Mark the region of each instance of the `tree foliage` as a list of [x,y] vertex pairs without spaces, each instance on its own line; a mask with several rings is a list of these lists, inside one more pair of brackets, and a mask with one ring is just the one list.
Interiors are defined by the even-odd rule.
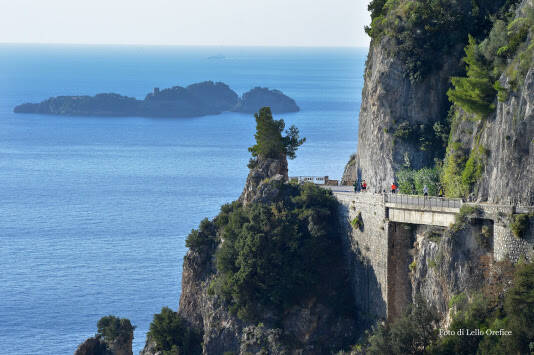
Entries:
[[[217,278],[212,285],[214,291],[229,303],[231,311],[243,319],[261,319],[266,309],[275,313],[281,313],[289,307],[298,303],[304,297],[315,291],[326,270],[331,270],[337,265],[340,258],[337,241],[339,237],[338,230],[337,203],[331,192],[311,184],[298,185],[280,184],[279,188],[283,197],[266,204],[250,204],[245,207],[238,203],[223,206],[215,221],[219,228],[223,242],[216,255]],[[340,292],[344,289],[341,284],[331,288],[339,287]]]
[[285,127],[285,123],[283,119],[278,120],[274,120],[271,111],[269,107],[262,107],[259,112],[255,114],[256,124],[256,131],[255,136],[256,144],[249,148],[249,150],[254,158],[260,157],[267,158],[279,158],[282,156],[286,156],[291,159],[295,159],[297,148],[305,142],[305,138],[300,138],[298,127],[292,126],[286,131],[286,135],[282,136]]
[[436,166],[432,168],[424,168],[417,170],[403,169],[396,174],[399,192],[404,194],[423,195],[425,184],[428,188],[428,194],[431,196],[437,196],[439,191],[440,183],[439,184],[440,171],[440,167]]
[[[512,332],[508,336],[446,336],[441,338],[433,348],[432,354],[505,354],[530,354],[534,345],[534,330],[532,326],[534,322],[534,263],[517,265],[513,279],[513,286],[501,296],[501,291],[494,294],[481,294],[474,296],[470,302],[460,306],[454,316],[449,330],[471,329],[470,330],[480,329],[484,332],[488,329],[497,331],[501,329]],[[500,285],[501,289],[506,285]]]
[[187,325],[186,321],[176,312],[167,307],[163,307],[159,314],[155,314],[153,320],[150,325],[149,333],[148,334],[155,342],[158,350],[163,352],[164,355],[168,355],[189,354],[193,355],[202,353],[202,349],[201,345],[202,337],[199,333]]
[[385,325],[380,325],[368,339],[368,353],[380,355],[387,353],[396,354],[426,354],[431,344],[437,340],[437,332],[436,327],[439,319],[436,312],[430,307],[427,304],[422,297],[417,296],[415,302],[407,311],[403,316],[393,322],[391,326]]
[[414,82],[425,78],[427,74],[440,67],[442,63],[439,58],[445,57],[455,50],[460,42],[466,44],[468,33],[479,39],[486,36],[492,25],[490,17],[502,17],[504,10],[517,0],[478,1],[422,0],[372,0],[368,6],[372,21],[370,26],[365,29],[373,40],[379,40],[385,36],[393,40],[390,50],[391,54],[398,58],[404,63],[406,74]]
[[495,109],[494,101],[497,92],[494,86],[495,79],[491,74],[491,67],[485,62],[484,58],[480,52],[475,39],[469,35],[469,44],[465,49],[466,57],[463,58],[467,68],[467,77],[453,77],[452,80],[453,87],[447,93],[451,101],[461,107],[468,112],[483,116],[487,115]]
[[131,323],[129,319],[124,318],[120,318],[112,315],[101,317],[101,319],[97,322],[97,327],[98,335],[102,336],[106,342],[111,343],[118,339],[126,339],[133,338],[133,332],[135,328]]

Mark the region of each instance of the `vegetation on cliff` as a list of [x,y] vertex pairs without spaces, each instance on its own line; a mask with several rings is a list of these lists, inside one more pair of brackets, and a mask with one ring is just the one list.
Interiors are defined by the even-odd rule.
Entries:
[[[218,276],[212,286],[215,293],[223,297],[230,305],[230,310],[243,319],[252,320],[261,320],[268,313],[273,312],[280,316],[292,306],[298,305],[311,294],[319,297],[324,286],[325,272],[338,263],[341,253],[339,245],[339,234],[337,210],[337,202],[330,192],[310,184],[301,185],[279,184],[280,196],[268,204],[252,204],[245,207],[236,203],[224,206],[214,222],[220,231],[220,237],[224,242],[216,254]],[[336,285],[342,290],[343,284]]]
[[[453,319],[448,329],[443,329],[440,337],[438,337],[437,322],[438,318],[434,312],[420,297],[415,303],[404,316],[387,325],[380,325],[368,334],[366,340],[354,347],[355,353],[376,354],[433,354],[437,355],[454,354],[502,354],[506,353],[523,354],[530,354],[534,346],[534,331],[532,327],[534,323],[534,263],[516,265],[514,272],[511,265],[503,265],[503,273],[497,281],[486,286],[483,290],[469,298],[464,293],[452,298],[449,306],[453,308]],[[511,287],[506,286],[512,277]],[[498,331],[506,331],[505,335],[499,334]],[[478,329],[482,334],[474,335]],[[464,335],[457,335],[462,331]],[[472,332],[470,336],[467,332]]]
[[133,332],[135,328],[131,323],[129,319],[124,318],[120,318],[112,315],[101,317],[101,319],[97,322],[98,335],[102,336],[106,342],[111,343],[121,338],[128,339],[131,337],[133,338]]
[[116,317],[117,316],[109,315],[101,318],[97,323],[97,332],[95,336],[87,339],[75,350],[75,355],[111,355],[115,354],[128,355],[132,354],[132,343],[134,335],[135,326],[132,325],[129,319]]
[[397,0],[372,0],[368,7],[371,13],[372,23],[365,30],[375,42],[385,37],[394,40],[389,49],[392,55],[400,59],[405,65],[405,73],[414,81],[420,80],[442,65],[442,61],[435,58],[443,58],[457,50],[459,44],[466,43],[468,34],[472,35],[476,38],[484,38],[491,27],[491,16],[502,16],[503,10],[508,8],[516,0],[503,0],[487,2],[476,1],[424,0],[409,1]]
[[[517,18],[512,6],[506,18],[496,20],[488,36],[479,43],[474,37],[469,36],[469,43],[466,47],[464,61],[466,65],[466,77],[452,77],[453,88],[448,93],[450,100],[465,111],[476,115],[480,118],[484,118],[495,109],[497,98],[501,101],[506,101],[510,91],[516,89],[520,78],[524,77],[532,62],[532,56],[534,52],[534,47],[528,44],[527,37],[534,35],[534,9],[527,6]],[[511,80],[508,86],[504,86],[499,80],[504,71]]]
[[150,325],[150,329],[148,335],[156,344],[156,349],[164,355],[168,355],[189,354],[193,355],[202,354],[202,335],[187,325],[186,321],[176,312],[167,307],[163,307],[160,313],[154,315],[154,318]]
[[[277,318],[292,306],[297,305],[310,294],[319,295],[326,270],[339,264],[340,253],[337,202],[330,191],[322,189],[312,184],[297,185],[279,181],[269,181],[270,189],[277,192],[268,201],[244,205],[237,201],[223,206],[218,216],[211,222],[207,220],[202,221],[199,230],[193,230],[187,239],[187,245],[194,250],[206,250],[220,243],[216,256],[217,275],[210,288],[211,292],[221,296],[228,304],[232,313],[245,320],[262,320],[268,313]],[[253,158],[250,166],[253,170],[260,160],[294,158],[297,149],[306,139],[300,139],[298,129],[293,126],[282,135],[285,125],[283,120],[273,120],[270,108],[264,107],[255,116],[257,123],[255,137],[256,142],[249,150]]]
[[278,159],[282,157],[285,159],[286,156],[291,159],[295,159],[298,148],[307,140],[299,137],[299,129],[293,125],[286,131],[286,135],[282,136],[285,127],[285,123],[283,119],[273,120],[271,109],[268,107],[263,107],[254,115],[256,120],[256,130],[255,137],[256,143],[248,149],[254,160],[269,158]]

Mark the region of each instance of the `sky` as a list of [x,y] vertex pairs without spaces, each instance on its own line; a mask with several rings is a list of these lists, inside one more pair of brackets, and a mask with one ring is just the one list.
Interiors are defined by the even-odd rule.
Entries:
[[58,43],[105,44],[182,45],[253,46],[338,46],[367,47],[370,42],[362,27],[370,22],[366,0],[151,0],[0,0],[0,43]]

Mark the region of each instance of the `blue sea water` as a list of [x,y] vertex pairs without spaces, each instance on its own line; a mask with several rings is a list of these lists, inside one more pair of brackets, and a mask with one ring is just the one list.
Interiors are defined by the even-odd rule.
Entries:
[[12,114],[13,106],[25,102],[37,102],[52,96],[112,92],[142,98],[155,87],[162,88],[208,80],[223,81],[240,94],[256,86],[279,89],[296,100],[301,109],[298,113],[280,115],[287,123],[297,125],[307,141],[289,165],[290,175],[326,175],[339,179],[346,162],[356,146],[358,113],[361,95],[366,49],[175,47],[151,47],[0,45],[0,352],[7,354],[72,354],[79,343],[96,332],[96,321],[103,315],[112,314],[130,319],[135,326],[134,354],[142,348],[152,316],[166,306],[176,309],[179,301],[182,260],[186,252],[185,237],[205,217],[215,217],[220,205],[238,198],[247,176],[248,146],[252,145],[255,122],[251,115],[232,113],[189,119],[175,119],[70,117]]

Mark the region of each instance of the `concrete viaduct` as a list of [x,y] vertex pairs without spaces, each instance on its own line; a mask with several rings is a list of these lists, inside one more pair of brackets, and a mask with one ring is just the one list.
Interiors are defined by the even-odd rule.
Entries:
[[[398,316],[405,305],[411,302],[410,264],[416,251],[414,246],[416,240],[423,237],[424,232],[433,229],[444,231],[455,222],[455,218],[464,204],[476,207],[476,217],[480,230],[484,225],[484,230],[489,232],[491,240],[488,256],[491,260],[500,261],[506,259],[517,262],[521,256],[534,261],[534,235],[532,227],[527,238],[518,238],[513,235],[510,228],[510,217],[517,213],[534,213],[534,206],[522,206],[465,203],[461,200],[435,197],[412,196],[399,194],[378,194],[367,192],[354,192],[353,186],[337,186],[337,182],[329,185],[327,176],[318,179],[313,177],[298,177],[299,181],[314,182],[332,191],[340,205],[340,215],[346,231],[345,248],[354,275],[352,281],[354,289],[358,291],[358,296],[355,300],[360,309],[383,319],[390,319]],[[360,222],[355,226],[353,222],[356,217]],[[473,230],[475,234],[481,231]]]

